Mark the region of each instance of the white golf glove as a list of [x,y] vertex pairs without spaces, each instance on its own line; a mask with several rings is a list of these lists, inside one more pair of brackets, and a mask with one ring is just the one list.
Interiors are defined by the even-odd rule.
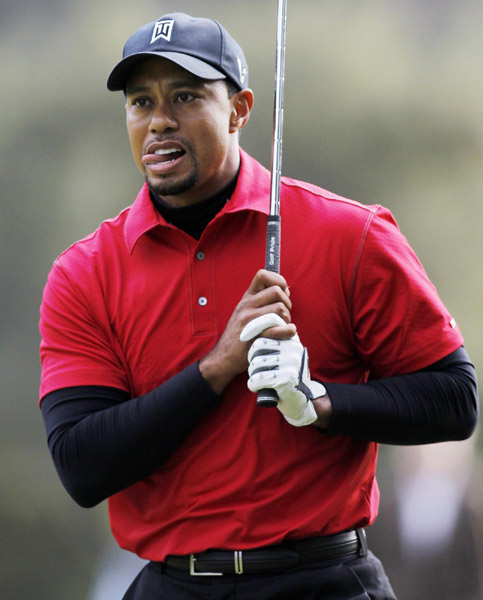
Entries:
[[[273,389],[277,392],[279,399],[277,407],[282,413],[285,419],[292,425],[300,427],[314,423],[318,418],[312,400],[326,394],[325,386],[310,379],[307,350],[303,347],[297,334],[289,340],[276,340],[261,337],[255,340],[248,353],[249,367],[248,371],[249,375],[248,387],[253,392],[268,388]],[[281,318],[273,312],[253,320],[245,326],[240,335],[241,341],[249,341],[270,327],[286,324]]]

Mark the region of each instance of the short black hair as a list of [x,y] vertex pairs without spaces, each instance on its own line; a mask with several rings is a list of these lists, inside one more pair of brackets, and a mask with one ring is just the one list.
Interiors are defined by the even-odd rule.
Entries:
[[227,78],[226,80],[225,78],[225,83],[227,90],[229,99],[230,98],[231,98],[237,93],[241,90],[240,89],[232,80]]

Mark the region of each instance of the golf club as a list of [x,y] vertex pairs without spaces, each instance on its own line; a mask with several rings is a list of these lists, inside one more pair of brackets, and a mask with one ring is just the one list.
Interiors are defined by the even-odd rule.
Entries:
[[[287,0],[278,0],[277,39],[275,70],[274,117],[271,168],[271,179],[270,212],[268,219],[267,230],[265,268],[270,271],[280,273],[280,250],[281,230],[280,207],[280,189],[282,153],[283,110],[284,96],[285,48]],[[257,404],[264,407],[275,407],[278,402],[277,393],[271,389],[263,389],[258,392]]]

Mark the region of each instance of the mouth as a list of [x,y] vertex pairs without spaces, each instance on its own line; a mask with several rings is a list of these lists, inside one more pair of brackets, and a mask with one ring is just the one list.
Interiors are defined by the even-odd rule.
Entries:
[[148,146],[145,153],[142,158],[142,161],[145,166],[153,167],[157,167],[164,169],[177,163],[186,155],[186,151],[178,142],[156,142]]

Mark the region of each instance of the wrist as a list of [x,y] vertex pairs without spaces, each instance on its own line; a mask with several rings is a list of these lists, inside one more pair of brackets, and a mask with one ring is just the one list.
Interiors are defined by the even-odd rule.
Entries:
[[325,395],[313,399],[313,403],[318,417],[314,425],[321,429],[325,430],[329,427],[333,411],[332,404],[329,396],[326,391]]
[[223,368],[219,361],[213,356],[213,353],[209,353],[200,359],[199,364],[199,370],[202,376],[209,385],[215,394],[221,395],[227,386],[236,374],[225,368]]

